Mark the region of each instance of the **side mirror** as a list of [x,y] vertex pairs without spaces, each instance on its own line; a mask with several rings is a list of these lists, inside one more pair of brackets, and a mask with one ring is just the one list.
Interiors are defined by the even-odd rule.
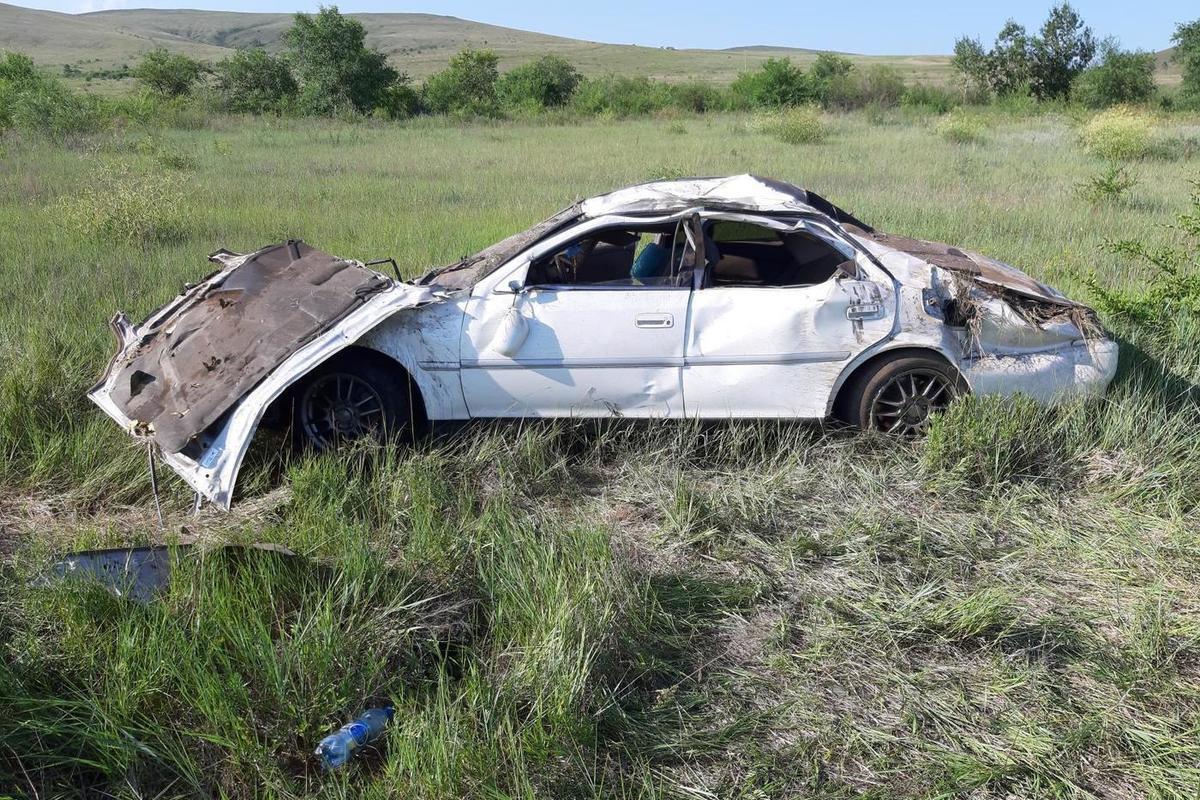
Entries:
[[525,287],[523,287],[522,282],[514,279],[508,282],[505,286],[494,289],[494,293],[503,294],[510,294],[517,295],[523,292]]

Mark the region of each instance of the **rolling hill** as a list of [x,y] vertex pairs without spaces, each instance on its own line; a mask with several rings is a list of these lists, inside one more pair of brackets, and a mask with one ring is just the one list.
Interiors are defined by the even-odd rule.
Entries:
[[[441,69],[455,52],[469,46],[490,48],[498,53],[503,70],[550,51],[572,60],[585,74],[638,74],[669,80],[699,79],[726,82],[771,56],[786,56],[801,62],[811,61],[819,51],[814,49],[754,46],[724,50],[680,49],[592,42],[496,26],[448,16],[414,13],[370,13],[353,15],[365,24],[370,45],[388,54],[395,65],[418,79]],[[161,46],[202,59],[219,60],[236,48],[258,46],[277,50],[281,35],[292,24],[291,14],[155,9],[112,10],[72,15],[0,4],[0,48],[25,51],[45,66],[73,65],[96,70],[136,61],[145,51]],[[909,79],[938,82],[950,75],[947,56],[849,56],[860,64],[883,63],[895,66]]]
[[[369,44],[387,54],[396,67],[419,79],[443,68],[453,54],[467,46],[492,48],[499,56],[501,69],[507,69],[544,53],[558,53],[573,62],[584,74],[635,74],[673,81],[695,79],[724,83],[771,57],[788,57],[803,65],[816,57],[820,49],[752,45],[721,50],[683,49],[594,42],[502,27],[448,16],[419,13],[367,13],[350,15],[364,22]],[[139,9],[101,11],[77,15],[35,10],[0,3],[0,49],[20,50],[50,68],[70,64],[88,71],[134,63],[148,50],[159,46],[212,62],[227,57],[234,49],[249,47],[280,48],[282,34],[292,23],[292,14],[189,10]],[[947,55],[876,56],[847,54],[859,65],[884,64],[897,68],[906,80],[941,84],[950,78],[951,70]],[[1159,52],[1159,80],[1165,83],[1178,83],[1178,67],[1167,62],[1168,51]]]

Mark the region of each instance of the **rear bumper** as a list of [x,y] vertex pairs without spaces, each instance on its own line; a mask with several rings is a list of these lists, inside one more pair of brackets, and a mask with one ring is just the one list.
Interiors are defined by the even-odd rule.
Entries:
[[1036,400],[1047,403],[1075,397],[1091,397],[1103,394],[1115,375],[1118,364],[1118,343],[1105,339],[1076,342],[1044,351],[990,355],[960,362],[960,369],[974,393],[980,395],[1003,395],[1024,394]]

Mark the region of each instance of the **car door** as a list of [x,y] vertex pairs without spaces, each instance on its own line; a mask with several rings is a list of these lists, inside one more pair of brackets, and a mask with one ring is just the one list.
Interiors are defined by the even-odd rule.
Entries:
[[[873,267],[851,247],[811,223],[725,215],[705,221],[717,250],[717,260],[692,298],[682,379],[689,417],[784,417],[817,418],[825,416],[831,391],[842,370],[859,353],[889,335],[895,319],[895,293],[890,277]],[[802,258],[789,261],[774,251],[765,259],[755,259],[755,236],[784,251],[801,251]],[[722,241],[720,221],[742,225],[741,241]]]
[[[681,377],[691,280],[683,250],[695,251],[681,245],[674,275],[657,283],[634,282],[624,255],[595,246],[577,275],[548,278],[534,274],[538,260],[531,256],[511,272],[512,280],[485,288],[469,302],[461,339],[460,368],[464,395],[471,417],[678,417],[684,414]],[[559,252],[569,252],[579,242],[561,241]],[[663,224],[675,229],[676,220]]]

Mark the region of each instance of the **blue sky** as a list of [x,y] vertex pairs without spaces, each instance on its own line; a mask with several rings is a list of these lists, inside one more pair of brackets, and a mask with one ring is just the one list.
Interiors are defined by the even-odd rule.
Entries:
[[[658,46],[720,48],[757,43],[877,54],[948,53],[959,34],[979,35],[988,43],[1009,16],[1035,30],[1054,0],[1008,0],[1002,3],[976,3],[959,0],[855,0],[848,2],[797,0],[689,0],[600,0],[590,3],[573,0],[508,0],[499,3],[482,0],[427,0],[413,5],[365,0],[337,2],[342,11],[410,11],[446,14],[500,25],[597,41]],[[1135,3],[1106,0],[1075,0],[1073,4],[1101,38],[1115,35],[1125,47],[1157,50],[1167,47],[1176,23],[1200,17],[1200,5],[1194,0],[1145,0]],[[252,11],[315,10],[318,4],[287,0],[256,0],[251,3],[193,0],[156,2],[152,0],[30,0],[19,5],[71,12],[127,7],[194,8]]]

